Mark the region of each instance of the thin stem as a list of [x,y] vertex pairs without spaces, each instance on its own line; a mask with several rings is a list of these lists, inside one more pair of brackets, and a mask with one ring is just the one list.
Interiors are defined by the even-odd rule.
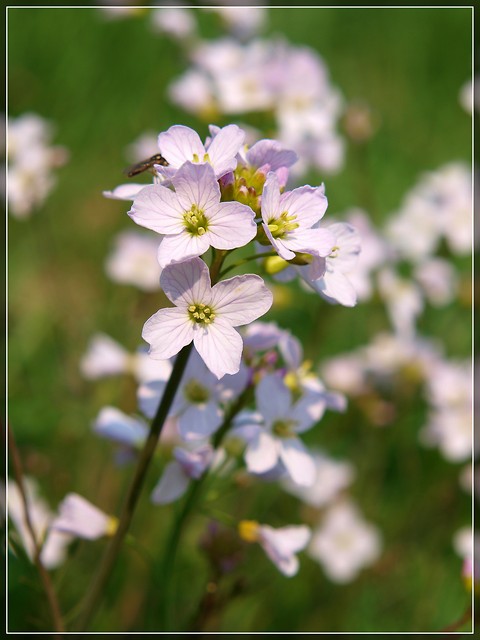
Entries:
[[149,434],[138,459],[136,470],[120,515],[117,530],[105,552],[98,571],[90,587],[85,601],[83,613],[80,618],[77,625],[78,630],[86,630],[96,612],[101,600],[104,589],[108,581],[125,537],[129,529],[136,506],[145,480],[146,474],[155,451],[160,434],[187,364],[193,344],[186,346],[179,352],[156,414],[152,422]]
[[[192,482],[189,488],[183,505],[173,523],[166,546],[160,573],[164,587],[162,597],[160,600],[160,609],[161,619],[163,623],[163,630],[170,630],[170,600],[172,593],[170,585],[175,559],[177,549],[180,541],[183,528],[186,521],[205,481],[210,474],[206,473],[198,479]],[[233,420],[236,415],[244,405],[251,391],[251,386],[248,386],[238,398],[236,402],[232,404],[226,415],[222,424],[213,437],[212,444],[214,448],[218,447],[231,426]]]
[[8,440],[14,476],[21,495],[24,512],[25,521],[34,545],[34,555],[33,559],[41,579],[50,609],[52,620],[56,632],[64,632],[65,628],[57,596],[50,577],[41,560],[41,553],[42,547],[39,541],[31,520],[28,505],[28,500],[23,479],[24,475],[20,457],[13,434],[10,424],[8,427]]
[[242,259],[225,268],[220,274],[220,277],[222,277],[231,270],[248,262],[251,261],[268,257],[273,257],[279,255],[274,251],[270,251],[265,253],[257,254],[253,254]]

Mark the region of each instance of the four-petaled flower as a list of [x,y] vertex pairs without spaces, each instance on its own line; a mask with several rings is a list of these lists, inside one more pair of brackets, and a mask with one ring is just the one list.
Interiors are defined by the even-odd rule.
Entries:
[[334,245],[334,236],[327,230],[314,227],[323,216],[327,208],[327,199],[325,195],[323,185],[319,187],[304,186],[281,194],[277,175],[273,172],[269,172],[263,190],[261,205],[263,228],[266,235],[277,252],[285,261],[295,258],[295,252],[305,253],[317,256],[325,256],[329,255]]
[[226,374],[233,374],[239,372],[243,343],[241,336],[234,328],[251,322],[266,313],[272,305],[273,297],[261,278],[256,275],[246,275],[238,276],[219,282],[212,287],[207,265],[199,257],[188,261],[167,266],[162,272],[160,283],[166,295],[176,308],[159,309],[144,325],[142,336],[150,345],[150,354],[153,358],[162,360],[172,357],[193,340],[196,349],[209,369],[219,378]]
[[220,202],[220,189],[213,170],[209,164],[194,164],[187,161],[176,173],[172,180],[175,191],[159,184],[148,185],[136,196],[129,214],[136,223],[164,235],[158,251],[158,259],[161,266],[199,256],[206,252],[211,246],[217,249],[226,250],[243,246],[255,237],[257,230],[254,220],[254,214],[251,208],[238,202]]

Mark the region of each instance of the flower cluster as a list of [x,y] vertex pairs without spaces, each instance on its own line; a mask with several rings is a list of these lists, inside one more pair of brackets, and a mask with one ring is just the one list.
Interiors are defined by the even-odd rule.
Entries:
[[63,147],[50,145],[53,133],[52,125],[36,114],[28,113],[16,118],[10,118],[8,124],[8,142],[7,146],[8,164],[8,198],[9,212],[15,217],[21,219],[27,218],[37,209],[41,206],[56,183],[52,170],[65,164],[68,158],[68,151]]

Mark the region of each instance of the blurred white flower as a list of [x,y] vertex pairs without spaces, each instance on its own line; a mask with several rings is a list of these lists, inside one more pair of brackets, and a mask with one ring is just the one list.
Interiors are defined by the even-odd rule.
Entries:
[[143,420],[130,417],[115,407],[107,406],[101,409],[93,424],[93,429],[97,434],[132,448],[136,448],[143,444],[148,434],[148,426]]
[[196,28],[196,23],[193,12],[186,8],[179,6],[174,7],[153,8],[151,12],[151,17],[152,25],[156,31],[165,33],[179,40],[191,38],[195,34]]
[[376,561],[380,554],[381,546],[380,535],[377,528],[363,519],[356,506],[348,502],[341,502],[330,507],[323,518],[319,527],[315,529],[308,550],[309,555],[321,564],[327,576],[333,581],[339,583],[346,583],[352,581],[363,567],[367,566]]
[[458,281],[454,266],[447,260],[440,258],[431,258],[417,265],[414,271],[414,277],[421,286],[428,301],[435,306],[441,306],[450,303],[454,298],[456,292]]
[[84,498],[76,493],[69,493],[59,505],[59,515],[51,522],[51,528],[74,536],[91,540],[106,536],[113,536],[119,523],[115,517],[107,515]]
[[24,487],[26,495],[29,518],[37,540],[33,540],[25,517],[24,502],[18,485],[10,479],[8,480],[7,497],[8,513],[20,537],[28,557],[33,560],[37,544],[41,545],[40,561],[48,569],[54,569],[65,560],[67,552],[67,546],[71,541],[71,536],[55,531],[50,528],[54,516],[46,503],[38,494],[38,488],[36,482],[30,478],[24,478]]
[[275,529],[267,525],[261,525],[257,522],[244,520],[239,523],[239,533],[241,538],[249,543],[257,542],[261,545],[265,552],[272,561],[283,574],[289,577],[293,576],[298,572],[299,562],[295,554],[305,548],[311,536],[310,529],[306,526],[288,526]]
[[7,180],[9,212],[16,218],[24,219],[30,216],[34,210],[41,206],[56,183],[56,179],[53,173],[53,169],[63,166],[68,160],[68,151],[63,147],[50,145],[53,134],[53,128],[51,124],[36,114],[28,113],[16,118],[8,118],[8,140],[7,147],[8,165]]
[[158,236],[145,234],[133,231],[124,231],[117,235],[114,241],[114,249],[106,259],[105,268],[108,275],[113,281],[124,284],[131,284],[145,291],[154,291],[160,288],[160,280],[161,268],[157,259],[159,244]]
[[234,35],[238,38],[245,39],[258,34],[265,25],[267,20],[267,9],[264,7],[258,7],[254,5],[249,5],[233,7],[224,5],[208,9],[208,11],[212,11],[217,13],[230,31]]
[[416,321],[424,306],[424,300],[420,289],[415,282],[410,279],[400,277],[393,269],[386,267],[380,272],[378,278],[379,292],[385,304],[391,322],[395,330],[399,335],[411,338],[416,334]]
[[317,508],[324,506],[336,498],[341,491],[351,484],[354,476],[354,471],[352,465],[345,461],[336,460],[321,452],[317,452],[313,455],[316,468],[316,476],[313,485],[308,487],[298,485],[287,479],[283,483],[283,487],[290,493],[298,497],[304,502]]

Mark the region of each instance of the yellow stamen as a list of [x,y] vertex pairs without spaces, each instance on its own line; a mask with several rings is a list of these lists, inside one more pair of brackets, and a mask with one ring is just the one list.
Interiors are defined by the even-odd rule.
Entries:
[[259,538],[259,523],[255,521],[249,520],[241,520],[238,525],[238,531],[241,538],[247,542],[252,543],[257,542]]

